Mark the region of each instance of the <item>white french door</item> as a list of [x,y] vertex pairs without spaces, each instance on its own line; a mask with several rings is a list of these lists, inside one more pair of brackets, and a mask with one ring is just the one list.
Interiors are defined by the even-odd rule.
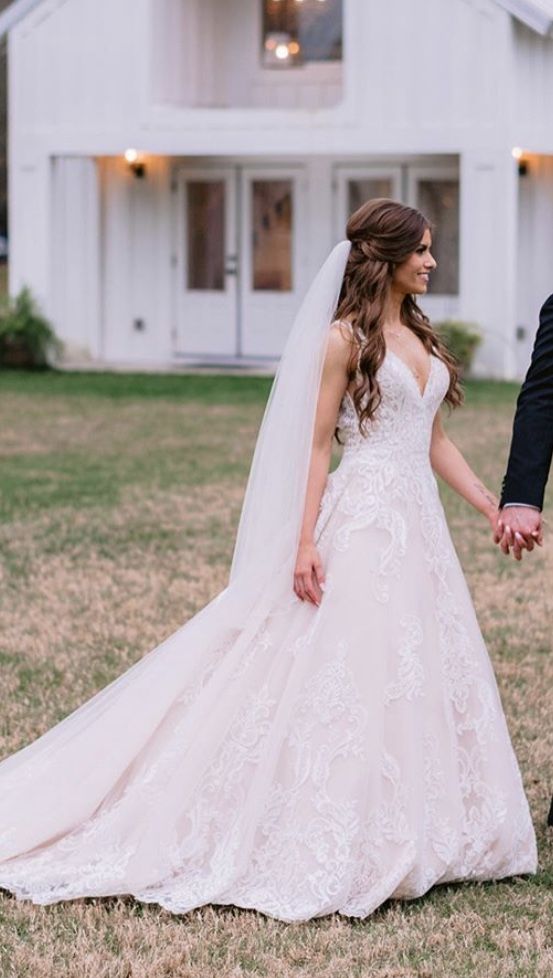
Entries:
[[336,220],[335,233],[341,240],[345,235],[345,226],[350,215],[369,199],[383,197],[401,201],[402,175],[400,166],[357,165],[353,166],[345,165],[339,165],[335,168],[336,190]]
[[457,298],[459,291],[459,243],[460,239],[459,216],[459,175],[458,168],[454,166],[438,166],[418,165],[408,168],[408,199],[412,206],[419,208],[434,224],[432,252],[438,263],[437,268],[431,275],[429,293],[425,298],[425,310],[433,317],[456,315]]
[[305,211],[305,175],[301,167],[244,167],[241,172],[242,226],[241,230],[240,323],[242,353],[247,356],[278,357],[282,351],[305,285],[305,277],[307,226]]
[[278,357],[281,353],[305,286],[306,247],[307,231],[304,201],[306,194],[304,170],[300,167],[229,166],[225,167],[181,168],[178,173],[176,273],[177,285],[177,351],[179,355],[205,357]]
[[234,356],[237,351],[237,229],[236,174],[233,166],[214,169],[180,169],[177,180],[176,261],[177,285],[177,353],[195,356]]
[[335,219],[335,233],[343,238],[347,217],[367,200],[376,197],[389,197],[420,209],[435,225],[432,249],[438,263],[437,269],[431,276],[429,291],[420,301],[426,313],[435,321],[458,315],[459,271],[459,178],[458,167],[441,163],[430,166],[410,163],[399,165],[336,165],[335,170],[336,202]]

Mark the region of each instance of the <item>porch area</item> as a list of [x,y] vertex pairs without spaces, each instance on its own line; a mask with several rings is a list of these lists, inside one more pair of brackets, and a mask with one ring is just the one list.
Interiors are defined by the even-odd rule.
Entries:
[[433,319],[456,318],[461,314],[460,158],[450,155],[352,159],[331,157],[293,158],[182,158],[140,154],[130,149],[125,155],[92,159],[56,158],[53,162],[52,233],[54,242],[50,309],[53,320],[66,343],[68,363],[132,364],[147,367],[219,365],[229,369],[273,369],[282,351],[294,314],[313,275],[334,243],[344,237],[347,216],[369,197],[388,196],[420,207],[436,225],[433,248],[439,265],[423,305]]

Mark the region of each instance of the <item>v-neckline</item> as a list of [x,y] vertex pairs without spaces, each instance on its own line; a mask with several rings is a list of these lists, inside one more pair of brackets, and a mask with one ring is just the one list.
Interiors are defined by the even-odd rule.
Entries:
[[420,400],[424,400],[428,389],[431,378],[434,360],[433,354],[427,354],[429,362],[429,367],[424,389],[421,391],[418,381],[413,371],[402,357],[399,356],[395,351],[388,347],[386,347],[385,359],[389,354],[396,359],[402,366],[413,382],[417,390]]

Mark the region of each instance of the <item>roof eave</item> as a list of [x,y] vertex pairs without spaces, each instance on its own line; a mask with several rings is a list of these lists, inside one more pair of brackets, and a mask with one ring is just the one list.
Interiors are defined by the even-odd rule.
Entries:
[[502,7],[533,30],[543,36],[551,36],[553,33],[553,19],[550,15],[531,0],[496,0]]
[[44,0],[14,0],[0,15],[0,38],[7,34],[13,28],[29,13]]

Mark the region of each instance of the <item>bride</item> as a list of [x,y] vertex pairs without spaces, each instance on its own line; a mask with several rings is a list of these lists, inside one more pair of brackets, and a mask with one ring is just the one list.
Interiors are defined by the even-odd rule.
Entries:
[[[415,300],[425,292],[433,268],[430,224],[419,211],[384,198],[366,202],[349,220],[346,239],[335,247],[310,288],[291,331],[260,429],[240,522],[228,587],[174,634],[51,730],[0,764],[0,886],[39,905],[88,896],[128,894],[180,914],[209,902],[251,908],[288,922],[336,912],[363,918],[389,898],[410,899],[445,881],[493,879],[536,871],[536,841],[496,682],[440,502],[434,471],[495,526],[498,505],[443,431],[438,408],[462,401],[455,364]],[[328,474],[334,432],[344,446],[340,465]]]

